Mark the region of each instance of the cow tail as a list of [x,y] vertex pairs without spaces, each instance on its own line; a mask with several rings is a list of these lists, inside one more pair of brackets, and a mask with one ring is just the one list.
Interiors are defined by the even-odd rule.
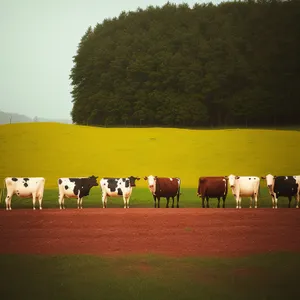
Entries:
[[3,188],[1,188],[0,203],[4,202],[3,201],[4,196],[5,184],[5,178],[3,181]]
[[179,202],[179,198],[181,194],[180,189],[181,181],[178,177],[177,179],[178,181],[178,185],[177,200],[177,204]]
[[197,196],[201,196],[201,187],[200,186],[201,182],[201,178],[199,178],[198,183]]

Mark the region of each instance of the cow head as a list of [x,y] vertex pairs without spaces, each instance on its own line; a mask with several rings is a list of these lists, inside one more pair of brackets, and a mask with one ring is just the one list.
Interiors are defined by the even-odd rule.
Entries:
[[236,176],[231,174],[231,176],[230,174],[227,178],[227,176],[224,178],[228,179],[229,184],[232,189],[234,189],[236,184],[236,180],[240,178],[240,176]]
[[270,192],[272,192],[272,190],[274,183],[274,179],[277,177],[270,174],[267,175],[260,178],[262,179],[266,179],[267,186]]
[[91,187],[100,185],[97,183],[97,181],[98,175],[97,177],[93,175],[88,177],[89,179],[89,186]]
[[135,182],[136,180],[140,180],[140,178],[138,177],[131,176],[129,177],[128,178],[130,182],[130,186],[132,187],[135,187],[136,186]]
[[151,176],[146,177],[145,175],[144,180],[147,180],[148,181],[148,185],[149,189],[151,192],[151,193],[155,194],[156,188],[156,182],[157,176],[149,175]]

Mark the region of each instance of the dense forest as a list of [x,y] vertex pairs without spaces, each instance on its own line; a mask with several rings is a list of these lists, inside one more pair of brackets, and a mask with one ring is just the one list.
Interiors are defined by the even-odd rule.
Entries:
[[123,12],[117,17],[96,24],[95,28],[89,27],[80,40],[76,54],[73,58],[74,64],[70,74],[73,106],[71,114],[74,123],[101,126],[168,126],[172,127],[265,126],[300,125],[300,0],[284,1],[272,0],[255,1],[244,1],[226,2],[216,5],[211,3],[199,4],[190,7],[186,4],[175,5],[169,2],[161,7],[148,6],[145,10],[139,8],[133,12]]

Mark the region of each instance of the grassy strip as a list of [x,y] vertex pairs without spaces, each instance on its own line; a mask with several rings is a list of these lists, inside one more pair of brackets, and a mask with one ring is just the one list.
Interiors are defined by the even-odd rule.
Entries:
[[11,255],[0,255],[1,280],[0,285],[2,299],[81,299],[152,299],[252,299],[293,299],[299,293],[297,284],[299,275],[300,263],[299,254],[287,253],[269,253],[262,255],[254,255],[249,257],[224,259],[216,258],[171,258],[151,255],[112,257],[100,257],[83,255],[57,256]]
[[[134,188],[130,202],[130,208],[141,208],[154,207],[154,202],[152,196],[147,188]],[[202,200],[196,196],[197,189],[184,188],[181,190],[182,194],[180,197],[180,208],[197,208],[202,207]],[[84,198],[83,203],[83,208],[102,208],[101,192],[99,187],[94,187],[91,191],[90,195]],[[44,191],[43,208],[58,208],[58,189],[49,189]],[[260,196],[258,200],[258,207],[267,208],[272,208],[272,202],[266,187],[262,187],[260,191]],[[23,208],[32,208],[32,199],[28,198],[21,199],[14,195],[12,201],[12,209]],[[116,198],[108,197],[108,208],[123,208],[123,197]],[[225,204],[227,208],[235,208],[236,203],[231,191],[229,191]],[[77,200],[65,198],[65,204],[66,208],[77,208]],[[288,199],[284,197],[280,197],[278,201],[278,207],[288,208]],[[242,207],[248,208],[250,203],[249,198],[242,198]],[[209,200],[210,207],[217,207],[217,199],[213,198]],[[161,198],[161,208],[165,208],[166,204],[166,198]],[[291,207],[295,207],[295,200],[293,199],[291,203]],[[1,208],[5,208],[5,202],[3,201],[0,206]],[[222,199],[219,204],[222,208]],[[172,202],[171,200],[169,206],[171,206]],[[174,203],[176,206],[176,199]],[[6,190],[4,194],[6,195]]]

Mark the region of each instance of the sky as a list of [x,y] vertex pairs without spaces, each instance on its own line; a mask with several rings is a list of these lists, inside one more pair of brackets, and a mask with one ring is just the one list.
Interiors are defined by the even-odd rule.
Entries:
[[[69,77],[73,63],[73,57],[76,53],[80,40],[89,26],[93,27],[98,23],[102,23],[104,19],[116,17],[123,11],[134,11],[139,7],[143,9],[150,5],[161,6],[165,4],[167,0],[51,0],[0,0],[0,33],[1,37],[0,50],[0,111],[23,114],[31,118],[35,117],[57,119],[71,119],[70,113],[72,109],[71,84]],[[191,7],[196,3],[211,2],[207,1],[177,1],[173,0],[169,3],[187,3]],[[222,0],[212,0],[211,3],[220,3]]]

